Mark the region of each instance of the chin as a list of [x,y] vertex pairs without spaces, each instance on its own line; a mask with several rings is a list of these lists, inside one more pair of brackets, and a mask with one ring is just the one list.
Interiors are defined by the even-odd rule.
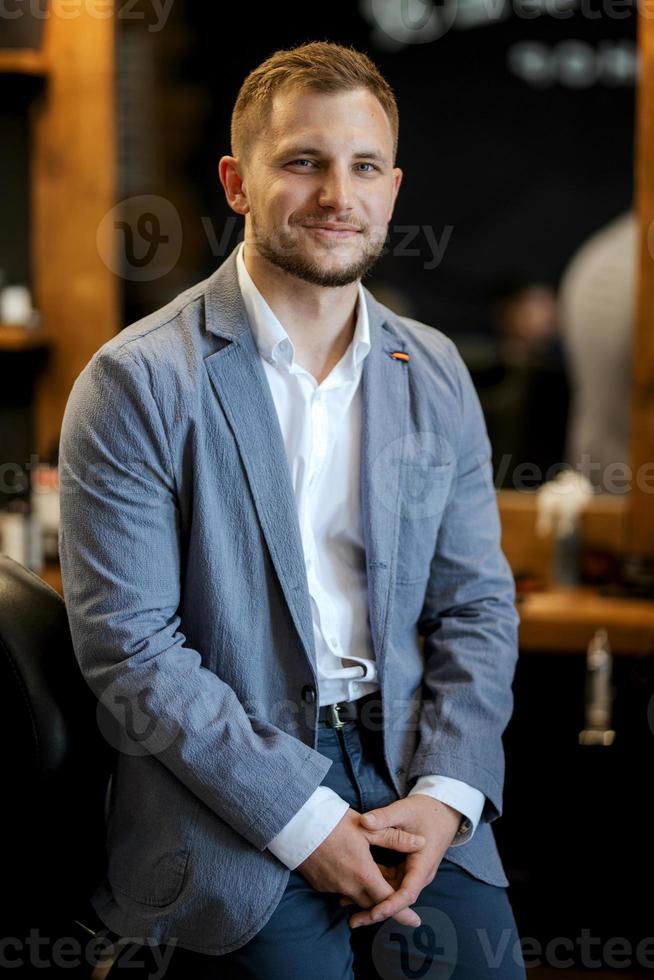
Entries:
[[359,261],[363,254],[363,249],[354,244],[350,245],[343,243],[337,243],[332,246],[328,246],[325,248],[319,248],[312,252],[306,253],[305,258],[308,261],[323,265],[330,270],[346,266]]

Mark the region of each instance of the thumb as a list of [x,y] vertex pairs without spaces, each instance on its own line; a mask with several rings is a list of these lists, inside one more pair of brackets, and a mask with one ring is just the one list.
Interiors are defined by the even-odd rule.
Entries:
[[360,821],[365,828],[371,830],[377,830],[392,826],[399,826],[396,816],[391,805],[385,807],[381,807],[362,813],[360,817]]

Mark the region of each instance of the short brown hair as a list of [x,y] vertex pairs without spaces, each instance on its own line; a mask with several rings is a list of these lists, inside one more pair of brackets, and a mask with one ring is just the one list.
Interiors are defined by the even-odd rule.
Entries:
[[231,119],[231,142],[233,156],[247,156],[257,129],[269,119],[273,96],[286,85],[327,93],[366,88],[378,99],[390,121],[394,143],[394,159],[397,152],[399,124],[398,108],[393,90],[367,55],[352,48],[329,42],[310,42],[291,49],[278,50],[247,75],[237,96]]

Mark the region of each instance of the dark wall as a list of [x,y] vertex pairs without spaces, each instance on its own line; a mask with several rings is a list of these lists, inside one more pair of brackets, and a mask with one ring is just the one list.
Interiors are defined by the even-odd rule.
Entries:
[[[125,188],[125,194],[159,194],[178,211],[182,232],[181,254],[172,267],[149,281],[123,280],[125,324],[162,305],[186,287],[211,273],[234,248],[243,224],[227,207],[217,174],[217,161],[230,150],[229,123],[233,104],[244,75],[276,49],[318,38],[354,45],[370,54],[394,87],[400,107],[399,163],[405,174],[389,236],[388,249],[366,284],[389,306],[438,327],[458,343],[480,395],[494,451],[495,484],[512,488],[519,463],[536,465],[541,483],[563,461],[570,392],[560,340],[533,366],[506,364],[492,302],[518,285],[541,282],[555,291],[570,256],[591,234],[631,205],[632,195],[636,53],[634,10],[620,0],[520,0],[452,0],[375,0],[322,4],[212,5],[177,1],[163,30],[149,35],[140,30],[140,45],[150,46],[157,98],[132,120],[132,145],[147,143],[152,179]],[[425,43],[398,43],[372,22],[402,9],[413,28],[405,31],[407,42],[420,38],[419,22],[440,17],[441,35]],[[124,105],[143,98],[142,87],[122,93]],[[554,13],[534,14],[538,2]],[[139,50],[140,67],[148,50]]]
[[[589,234],[630,204],[632,191],[634,103],[633,64],[635,19],[631,8],[621,10],[619,18],[606,15],[595,0],[586,0],[584,10],[569,11],[573,16],[527,18],[506,7],[504,19],[467,29],[453,27],[432,43],[412,44],[391,52],[375,46],[371,24],[360,11],[365,4],[263,5],[246,12],[241,5],[183,5],[190,45],[181,66],[185,79],[208,91],[210,107],[194,151],[186,160],[186,173],[219,233],[229,215],[215,172],[216,160],[229,149],[229,116],[243,75],[276,48],[318,37],[363,47],[377,62],[396,90],[402,121],[398,163],[406,171],[393,224],[432,227],[439,241],[447,225],[452,231],[441,264],[431,270],[433,251],[423,232],[410,244],[422,252],[417,256],[386,255],[377,274],[409,297],[415,314],[456,337],[488,331],[487,299],[498,283],[511,279],[545,281],[555,286],[570,254]],[[208,244],[197,278],[211,271],[224,256],[212,254]],[[431,9],[431,2],[414,0],[413,13]],[[395,231],[389,243],[397,251],[404,236]],[[488,11],[503,9],[489,2]],[[529,41],[532,48],[515,48]]]
[[28,103],[33,91],[33,80],[21,78],[11,75],[0,76],[0,181],[2,208],[0,223],[0,286],[18,284],[31,285],[28,232],[30,216],[29,189],[29,148]]

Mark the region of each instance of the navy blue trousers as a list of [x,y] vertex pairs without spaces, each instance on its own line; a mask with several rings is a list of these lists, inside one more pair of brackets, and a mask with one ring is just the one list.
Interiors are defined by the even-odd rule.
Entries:
[[[315,980],[406,980],[414,977],[441,980],[524,980],[525,976],[517,931],[506,889],[486,884],[445,859],[432,882],[424,888],[414,906],[423,923],[416,928],[399,925],[394,919],[352,930],[347,922],[354,909],[340,906],[338,896],[315,891],[297,871],[291,872],[288,886],[277,908],[262,930],[244,946],[224,956],[211,956],[175,947],[164,973],[152,963],[148,947],[127,948],[123,974],[120,957],[110,972],[110,980],[146,976],[178,980],[303,980],[310,975]],[[352,721],[338,731],[321,723],[317,749],[334,761],[322,784],[332,788],[359,812],[386,805],[398,799],[382,758],[379,735]],[[386,865],[403,858],[395,852],[372,848],[376,860]]]

